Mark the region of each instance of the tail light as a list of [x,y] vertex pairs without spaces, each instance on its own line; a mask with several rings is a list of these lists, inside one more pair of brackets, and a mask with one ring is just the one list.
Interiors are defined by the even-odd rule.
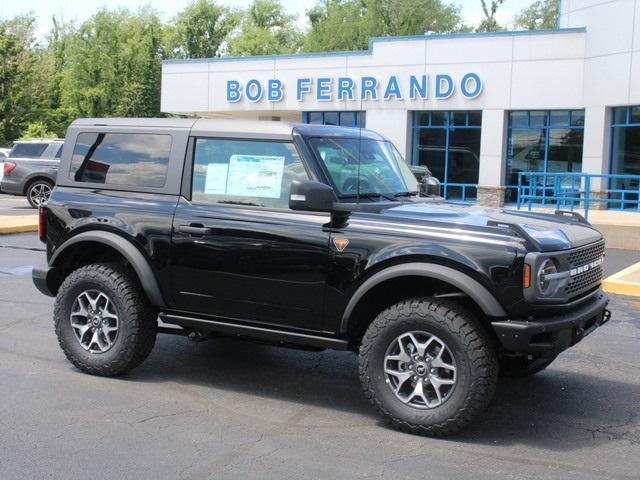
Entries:
[[41,242],[46,243],[46,207],[40,206],[38,213],[38,235]]
[[3,172],[5,176],[9,174],[15,167],[17,165],[13,162],[5,162]]

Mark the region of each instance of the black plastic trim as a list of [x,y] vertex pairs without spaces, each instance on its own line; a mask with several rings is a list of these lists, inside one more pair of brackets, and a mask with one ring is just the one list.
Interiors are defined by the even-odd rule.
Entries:
[[81,233],[65,241],[55,252],[49,261],[49,266],[55,266],[56,259],[61,255],[61,253],[71,246],[83,242],[96,242],[105,244],[115,249],[124,256],[134,269],[150,301],[154,306],[165,307],[165,303],[158,283],[154,273],[148,261],[142,253],[131,243],[124,238],[110,232],[102,231],[92,231]]
[[185,327],[250,337],[265,340],[277,342],[288,343],[341,350],[345,350],[349,349],[349,343],[345,340],[334,338],[275,329],[227,322],[218,320],[199,318],[181,315],[161,313],[160,316],[161,320],[166,323],[179,325]]
[[368,279],[359,287],[351,298],[343,314],[340,329],[340,333],[346,333],[350,317],[357,304],[370,289],[387,280],[404,276],[422,276],[439,280],[452,285],[463,292],[476,302],[485,314],[490,317],[500,318],[508,316],[505,311],[494,296],[481,284],[467,275],[455,269],[441,265],[424,263],[408,263],[387,268],[375,274]]
[[34,284],[39,291],[45,295],[50,297],[54,297],[55,295],[50,288],[49,283],[49,275],[53,272],[54,268],[47,266],[43,266],[39,267],[33,267],[32,272],[32,279]]

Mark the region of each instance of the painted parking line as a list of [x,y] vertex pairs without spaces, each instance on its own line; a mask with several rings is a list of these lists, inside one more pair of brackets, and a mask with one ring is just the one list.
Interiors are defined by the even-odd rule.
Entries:
[[640,262],[639,262],[624,269],[605,279],[603,283],[603,288],[606,292],[632,296],[636,296],[640,297]]

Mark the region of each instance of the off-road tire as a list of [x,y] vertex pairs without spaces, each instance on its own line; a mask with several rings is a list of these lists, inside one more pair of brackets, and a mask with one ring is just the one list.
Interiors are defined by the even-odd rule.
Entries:
[[530,376],[540,372],[547,368],[556,358],[556,356],[548,358],[539,358],[530,360],[517,358],[504,358],[499,360],[499,374],[501,377],[514,378],[522,378]]
[[34,200],[32,190],[39,187],[44,189],[48,189],[49,196],[54,187],[53,181],[45,180],[41,179],[39,180],[35,180],[30,183],[25,190],[25,194],[28,202],[31,207],[36,209],[40,207],[41,203],[43,206],[44,202],[38,203]]
[[[378,315],[367,329],[361,343],[359,354],[359,376],[365,395],[384,419],[394,427],[405,432],[435,437],[453,434],[464,428],[486,408],[494,394],[498,376],[498,363],[493,341],[484,325],[461,306],[453,302],[430,298],[414,298],[393,305]],[[445,342],[455,358],[457,369],[455,387],[446,401],[439,406],[429,409],[419,409],[401,402],[387,385],[383,369],[386,349],[395,338],[404,333],[418,330],[437,336]]]
[[[136,277],[125,268],[118,265],[105,263],[84,266],[72,272],[64,281],[59,289],[54,306],[54,320],[55,330],[60,346],[71,363],[85,373],[101,376],[114,376],[125,372],[139,365],[149,354],[154,347],[157,330],[157,310],[150,305]],[[70,324],[70,315],[73,304],[78,295],[88,289],[94,289],[105,293],[115,305],[119,318],[119,330],[111,348],[106,352],[97,354],[87,351],[80,345]]]

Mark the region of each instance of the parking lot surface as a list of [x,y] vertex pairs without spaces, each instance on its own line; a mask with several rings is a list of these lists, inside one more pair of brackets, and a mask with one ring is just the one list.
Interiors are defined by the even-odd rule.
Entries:
[[[613,313],[611,322],[559,357],[547,371],[527,379],[501,381],[494,402],[484,416],[463,433],[447,439],[430,439],[396,432],[383,425],[363,397],[357,378],[355,354],[343,352],[305,352],[224,339],[191,344],[186,338],[159,335],[155,350],[142,366],[120,378],[99,378],[80,373],[69,364],[57,344],[51,320],[53,300],[38,293],[30,281],[30,267],[44,261],[43,245],[31,234],[0,236],[0,479],[107,479],[248,478],[273,479],[412,478],[449,479],[640,479],[640,299],[614,296],[610,307]],[[630,261],[628,253],[611,252],[620,264]]]

